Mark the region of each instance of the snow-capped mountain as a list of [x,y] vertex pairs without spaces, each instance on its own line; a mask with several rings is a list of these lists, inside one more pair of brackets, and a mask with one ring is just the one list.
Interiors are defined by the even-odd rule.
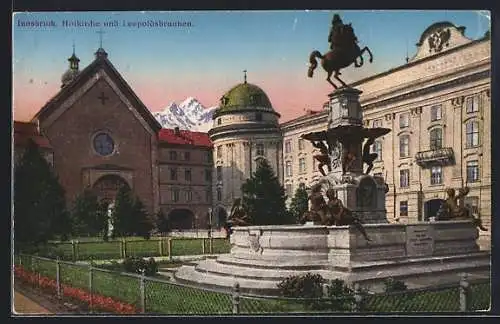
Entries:
[[153,115],[164,128],[171,128],[178,127],[181,129],[203,132],[207,132],[212,126],[212,117],[213,113],[217,107],[206,108],[196,99],[192,97],[189,97],[178,105],[174,102],[172,102],[163,110],[158,112],[154,112]]

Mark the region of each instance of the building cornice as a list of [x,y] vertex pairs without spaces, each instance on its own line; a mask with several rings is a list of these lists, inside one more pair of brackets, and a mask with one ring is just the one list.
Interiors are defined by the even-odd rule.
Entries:
[[415,90],[399,95],[365,105],[363,105],[363,110],[365,110],[387,105],[397,102],[414,98],[426,95],[430,93],[440,91],[466,83],[478,81],[478,80],[490,78],[491,74],[490,70],[486,70],[461,77],[448,81]]

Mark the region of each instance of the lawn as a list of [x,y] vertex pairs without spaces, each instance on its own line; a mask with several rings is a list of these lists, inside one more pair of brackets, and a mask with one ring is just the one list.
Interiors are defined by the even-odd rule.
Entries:
[[[124,240],[103,241],[96,238],[86,238],[82,241],[68,242],[49,242],[38,254],[49,257],[58,257],[64,260],[87,260],[92,259],[96,260],[115,259],[120,259],[124,256],[148,257],[157,256],[169,256],[168,243],[168,238],[153,238],[146,240],[142,238],[131,237]],[[171,238],[171,255],[174,256],[208,254],[210,251],[210,246],[209,239],[195,238]],[[216,254],[229,253],[230,245],[228,239],[218,238],[212,239],[212,252]]]

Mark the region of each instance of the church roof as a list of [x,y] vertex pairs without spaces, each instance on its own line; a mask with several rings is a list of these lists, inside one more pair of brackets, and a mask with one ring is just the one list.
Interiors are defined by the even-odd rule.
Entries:
[[37,125],[33,123],[27,122],[14,121],[13,132],[14,130],[14,146],[26,146],[29,140],[32,140],[41,148],[51,149],[52,148],[47,138],[40,134],[37,128]]
[[184,130],[177,130],[164,128],[159,131],[158,135],[160,143],[165,143],[177,145],[188,145],[205,147],[212,148],[212,143],[207,133],[199,132]]
[[113,79],[139,113],[155,132],[157,132],[161,129],[161,125],[154,117],[141,100],[137,96],[132,89],[105,55],[96,55],[96,59],[78,74],[70,83],[65,86],[40,109],[32,119],[43,119],[47,117],[61,104],[85,83],[94,76],[96,72],[102,69]]

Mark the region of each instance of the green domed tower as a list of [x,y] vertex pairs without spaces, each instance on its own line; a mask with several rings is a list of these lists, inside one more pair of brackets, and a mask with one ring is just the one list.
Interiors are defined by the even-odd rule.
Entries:
[[234,198],[241,197],[241,186],[251,175],[256,169],[260,159],[266,159],[273,168],[275,173],[282,183],[283,178],[282,145],[282,135],[279,123],[280,114],[275,111],[267,94],[258,86],[247,82],[245,73],[244,82],[233,87],[221,97],[219,107],[213,115],[213,126],[208,133],[214,145],[213,157],[216,170],[214,177],[214,214],[216,218],[230,209]]

